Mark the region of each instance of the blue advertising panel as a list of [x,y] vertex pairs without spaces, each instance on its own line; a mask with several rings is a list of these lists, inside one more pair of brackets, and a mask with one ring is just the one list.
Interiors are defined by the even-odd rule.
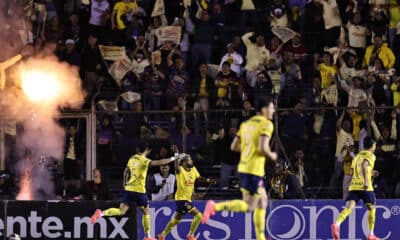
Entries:
[[[270,201],[267,212],[266,230],[269,237],[275,240],[324,240],[331,239],[330,224],[334,222],[339,213],[344,206],[344,201],[338,200],[298,200],[284,201]],[[231,213],[225,211],[216,214],[205,226],[201,224],[196,234],[197,239],[202,240],[248,240],[255,239],[252,223],[252,214]],[[376,222],[375,233],[381,240],[396,240],[400,239],[400,200],[382,200],[377,202]],[[360,204],[356,209],[341,226],[341,240],[364,240],[369,232],[367,220],[368,215],[365,207]],[[174,214],[175,209],[175,205],[173,201],[163,202],[151,202],[150,206],[151,222],[151,232],[153,236],[161,232]],[[181,222],[169,235],[167,239],[175,240],[186,239],[191,223],[191,216],[187,215]],[[201,211],[203,211],[206,201],[195,201],[194,204]],[[139,219],[138,224],[138,239],[142,239],[143,235],[143,230]],[[142,218],[139,212],[137,217]]]

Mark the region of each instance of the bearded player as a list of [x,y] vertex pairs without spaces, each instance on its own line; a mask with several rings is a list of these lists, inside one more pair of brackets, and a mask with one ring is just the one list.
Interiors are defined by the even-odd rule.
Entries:
[[349,192],[346,199],[346,205],[343,211],[339,215],[335,223],[331,225],[332,235],[333,239],[337,240],[340,239],[340,233],[339,229],[340,225],[351,213],[360,199],[363,201],[367,208],[368,212],[368,224],[370,232],[367,239],[370,240],[379,240],[374,234],[376,207],[375,208],[376,199],[373,187],[372,180],[373,177],[378,175],[379,173],[373,170],[376,158],[374,154],[376,147],[375,141],[370,137],[366,137],[364,140],[364,148],[367,149],[358,153],[352,162],[351,171],[352,179],[349,188]]
[[137,149],[138,153],[132,156],[129,160],[124,172],[124,186],[125,190],[122,199],[122,201],[119,208],[112,208],[102,211],[98,208],[91,217],[91,223],[94,223],[103,216],[122,216],[128,211],[130,204],[135,203],[139,207],[143,214],[142,223],[145,235],[144,240],[155,240],[150,235],[150,224],[149,205],[146,193],[146,185],[145,187],[147,173],[149,166],[161,166],[180,159],[185,154],[176,155],[173,157],[156,161],[153,161],[147,158],[151,151],[147,142],[141,142]]
[[274,126],[272,122],[273,116],[275,109],[273,102],[271,98],[261,98],[256,103],[256,107],[257,115],[242,123],[238,132],[231,145],[231,150],[236,151],[241,153],[240,161],[238,167],[241,188],[243,199],[217,203],[213,201],[208,201],[203,214],[203,223],[207,222],[209,218],[217,212],[225,210],[236,212],[254,212],[253,218],[257,240],[265,240],[265,223],[266,219],[267,195],[264,185],[265,167],[266,156],[275,162],[277,159],[277,153],[271,151],[269,143],[272,136]]
[[192,198],[194,190],[194,186],[196,182],[204,182],[208,183],[215,184],[215,180],[207,178],[201,177],[199,173],[194,165],[190,155],[186,155],[183,159],[179,161],[175,161],[176,176],[177,186],[177,190],[175,195],[176,211],[175,215],[170,221],[165,228],[162,233],[157,236],[159,240],[165,240],[165,238],[170,232],[181,220],[187,213],[193,216],[193,218],[189,233],[186,239],[189,240],[196,240],[194,235],[200,223],[202,218],[202,214],[193,206],[192,202]]

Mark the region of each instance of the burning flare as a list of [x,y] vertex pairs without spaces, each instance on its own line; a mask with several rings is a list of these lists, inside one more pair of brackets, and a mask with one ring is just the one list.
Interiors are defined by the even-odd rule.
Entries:
[[55,100],[57,96],[62,90],[62,86],[57,79],[56,72],[45,72],[39,69],[25,69],[27,70],[22,70],[21,75],[21,83],[24,93],[28,96],[31,101],[36,102],[51,102]]
[[32,175],[30,170],[29,167],[25,169],[20,181],[20,190],[16,198],[18,200],[33,200],[32,185]]

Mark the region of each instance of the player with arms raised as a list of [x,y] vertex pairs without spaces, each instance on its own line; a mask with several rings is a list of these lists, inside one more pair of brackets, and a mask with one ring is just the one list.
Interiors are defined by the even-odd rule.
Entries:
[[374,154],[376,147],[375,141],[370,137],[366,137],[364,140],[364,148],[367,149],[358,153],[352,162],[352,177],[347,198],[346,199],[346,207],[339,215],[335,223],[331,225],[332,235],[333,239],[337,240],[340,239],[339,228],[340,224],[350,215],[359,200],[362,199],[368,210],[368,222],[370,233],[367,239],[370,240],[379,240],[374,234],[375,219],[376,211],[375,205],[376,199],[371,178],[378,175],[378,172],[373,170],[376,158]]
[[128,210],[130,204],[135,203],[141,210],[143,214],[142,223],[145,235],[144,240],[153,240],[150,235],[150,224],[149,205],[146,193],[146,185],[145,187],[147,173],[149,166],[161,166],[180,159],[184,154],[177,155],[173,157],[156,161],[153,161],[147,158],[151,151],[147,142],[141,142],[137,149],[137,153],[130,158],[124,172],[124,192],[121,203],[119,208],[112,208],[102,211],[98,208],[91,217],[91,223],[94,223],[103,216],[123,216]]
[[[203,177],[201,177],[198,171],[194,165],[190,155],[186,155],[179,161],[175,161],[176,176],[177,184],[177,190],[175,195],[176,211],[175,215],[169,222],[162,233],[157,236],[159,240],[165,240],[165,236],[167,236],[170,232],[181,220],[185,215],[189,213],[194,217],[192,221],[189,233],[186,239],[189,240],[196,240],[194,234],[198,227],[200,223],[202,218],[202,214],[194,207],[192,202],[192,198],[194,191],[194,187],[196,182],[203,182],[208,183],[215,184],[215,180]],[[177,153],[177,149],[175,145],[173,148],[174,152]]]
[[269,144],[273,133],[273,125],[272,120],[275,109],[273,102],[271,98],[261,98],[256,103],[257,115],[242,123],[238,132],[231,145],[231,150],[241,152],[240,161],[238,167],[241,189],[243,196],[242,200],[236,200],[218,203],[212,201],[208,201],[203,214],[203,223],[207,222],[209,218],[219,211],[227,210],[235,212],[254,212],[253,218],[257,240],[265,240],[265,224],[266,218],[267,196],[264,185],[265,167],[266,156],[275,162],[277,159],[277,153],[271,151]]

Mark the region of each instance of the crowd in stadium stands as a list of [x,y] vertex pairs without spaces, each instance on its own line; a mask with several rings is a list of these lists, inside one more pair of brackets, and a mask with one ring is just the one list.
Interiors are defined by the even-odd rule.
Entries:
[[[397,138],[400,95],[399,55],[400,51],[400,3],[396,0],[215,0],[70,0],[66,1],[46,0],[14,1],[7,1],[4,9],[9,23],[2,31],[15,40],[13,44],[32,44],[37,55],[49,44],[56,44],[55,53],[60,60],[79,67],[83,86],[89,94],[84,109],[93,101],[97,103],[98,117],[97,164],[107,176],[113,175],[110,169],[125,165],[140,139],[152,141],[154,158],[169,156],[169,144],[174,143],[182,150],[184,145],[203,174],[216,174],[222,190],[234,188],[236,184],[234,177],[239,156],[229,150],[229,145],[240,124],[254,114],[252,104],[257,98],[268,95],[275,97],[279,109],[274,127],[279,131],[280,140],[273,141],[276,147],[281,147],[279,165],[269,167],[267,178],[271,194],[277,198],[341,197],[346,194],[352,157],[363,148],[363,139],[369,134],[378,141],[376,168],[380,173],[373,183],[379,198],[400,197],[400,145]],[[149,181],[149,194],[158,199],[170,199],[172,176],[162,168],[159,174],[153,175]],[[125,47],[128,66],[112,61],[99,49],[99,45]],[[80,179],[69,171],[76,168],[66,153],[65,176]],[[92,183],[85,188],[89,193],[93,191]],[[150,111],[169,110],[158,115]],[[134,112],[115,113],[115,109]],[[329,194],[324,196],[324,189],[330,189]],[[183,118],[182,110],[188,111]],[[80,153],[70,155],[77,158]]]

